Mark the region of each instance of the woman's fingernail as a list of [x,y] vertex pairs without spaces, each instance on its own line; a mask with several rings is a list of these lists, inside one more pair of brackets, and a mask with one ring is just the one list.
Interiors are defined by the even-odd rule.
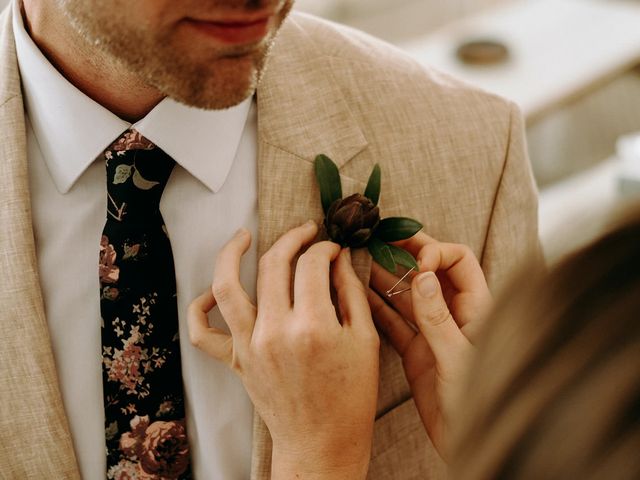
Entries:
[[309,220],[303,225],[308,228],[309,228],[313,226],[314,227],[316,226],[316,222],[313,220]]
[[417,286],[419,294],[424,297],[427,298],[433,297],[436,293],[438,289],[437,281],[434,272],[426,272],[418,275],[418,286]]
[[351,261],[351,253],[350,248],[347,247],[343,249],[346,258],[350,263]]
[[240,228],[236,231],[235,235],[236,237],[240,237],[245,235],[249,232],[244,228]]

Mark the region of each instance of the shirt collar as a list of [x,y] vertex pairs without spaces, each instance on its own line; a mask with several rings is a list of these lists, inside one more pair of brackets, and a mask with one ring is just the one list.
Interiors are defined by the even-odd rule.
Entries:
[[121,133],[133,127],[173,158],[179,164],[215,193],[222,187],[232,166],[252,104],[251,97],[234,107],[224,110],[205,110],[189,107],[166,97],[142,119],[133,125],[123,120],[84,94],[63,77],[44,56],[26,32],[21,14],[20,2],[15,0],[13,11],[13,27],[27,115],[46,164],[56,186],[61,193],[67,193],[86,169]]

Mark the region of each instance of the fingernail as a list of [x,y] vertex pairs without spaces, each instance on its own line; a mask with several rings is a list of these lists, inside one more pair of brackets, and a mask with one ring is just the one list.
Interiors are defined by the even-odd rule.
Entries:
[[306,222],[304,226],[308,228],[313,227],[311,226],[315,227],[316,226],[316,222],[314,220],[310,220]]
[[244,228],[240,228],[236,231],[235,235],[236,237],[240,237],[245,235],[249,232]]
[[418,275],[418,284],[417,286],[419,294],[424,297],[427,298],[433,297],[436,293],[438,289],[438,286],[436,278],[433,272],[426,272]]
[[350,248],[346,247],[348,248],[344,248],[343,251],[347,260],[350,262],[351,262],[351,255]]

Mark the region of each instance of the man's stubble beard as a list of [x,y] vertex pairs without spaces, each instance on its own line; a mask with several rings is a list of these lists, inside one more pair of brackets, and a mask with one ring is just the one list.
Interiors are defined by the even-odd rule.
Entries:
[[288,1],[281,11],[276,27],[259,44],[230,47],[212,50],[209,57],[195,59],[183,54],[178,46],[173,44],[173,32],[165,32],[152,37],[144,34],[143,30],[127,28],[126,23],[113,16],[103,15],[104,11],[91,7],[92,3],[79,0],[58,0],[60,5],[72,27],[85,44],[82,49],[86,49],[91,62],[93,57],[90,52],[100,51],[97,61],[103,62],[102,68],[108,67],[104,62],[111,63],[113,71],[124,70],[134,76],[145,86],[154,88],[163,95],[189,106],[205,109],[225,109],[238,104],[254,93],[262,77],[268,56],[275,40],[276,34],[292,6],[292,1]]

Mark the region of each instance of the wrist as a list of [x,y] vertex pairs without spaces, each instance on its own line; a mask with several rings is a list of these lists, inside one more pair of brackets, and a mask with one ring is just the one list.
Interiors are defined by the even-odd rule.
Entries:
[[297,442],[293,441],[281,442],[274,440],[272,455],[272,480],[306,479],[311,480],[350,480],[365,479],[368,469],[371,451],[371,436],[365,436],[335,441],[325,441],[315,438],[310,441],[309,437]]

